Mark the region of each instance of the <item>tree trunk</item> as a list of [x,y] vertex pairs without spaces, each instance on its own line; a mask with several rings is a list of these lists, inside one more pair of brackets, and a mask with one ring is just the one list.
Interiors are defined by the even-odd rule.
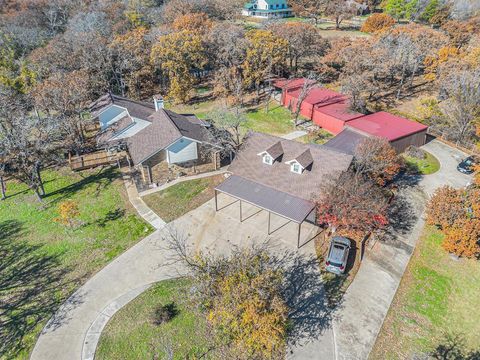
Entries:
[[42,203],[43,201],[42,196],[39,190],[39,187],[34,187],[33,189],[37,197],[38,201]]
[[44,184],[43,183],[40,170],[41,166],[38,162],[35,166],[35,170],[36,176],[38,183],[38,187],[37,185],[36,191],[39,191],[40,196],[45,196]]
[[5,200],[6,198],[6,190],[5,181],[3,176],[0,176],[0,184],[1,196],[1,200]]
[[336,30],[340,30],[340,24],[341,22],[340,17],[336,17],[335,19],[336,25]]

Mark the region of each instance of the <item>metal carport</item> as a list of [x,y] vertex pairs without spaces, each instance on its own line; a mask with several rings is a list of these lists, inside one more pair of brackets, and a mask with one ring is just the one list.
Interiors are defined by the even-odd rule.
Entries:
[[271,235],[270,222],[270,218],[272,213],[298,224],[298,232],[297,247],[300,247],[301,224],[315,211],[315,205],[314,203],[258,183],[236,175],[232,175],[215,188],[215,209],[219,212],[218,205],[217,193],[220,192],[237,199],[240,203],[240,209],[239,216],[242,223],[242,201],[250,204],[268,212],[268,234]]

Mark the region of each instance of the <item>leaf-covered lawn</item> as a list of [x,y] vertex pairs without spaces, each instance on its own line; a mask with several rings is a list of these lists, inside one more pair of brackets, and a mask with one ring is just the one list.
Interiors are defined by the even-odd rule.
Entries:
[[[198,358],[207,351],[207,342],[204,334],[206,327],[205,318],[196,314],[192,305],[188,303],[186,293],[190,289],[188,280],[179,279],[163,281],[158,283],[127,305],[116,314],[112,318],[103,331],[95,357],[97,359],[168,359],[167,353],[168,349],[173,352],[173,359],[177,360]],[[155,313],[160,306],[171,310],[173,317],[168,321],[159,324],[155,322]]]
[[143,197],[146,204],[166,222],[170,222],[176,219],[206,202],[214,197],[214,187],[222,182],[225,178],[221,175],[214,176],[181,182],[166,189]]
[[[414,354],[433,353],[439,358],[446,358],[443,351],[447,348],[452,347],[450,355],[459,354],[458,359],[473,359],[480,358],[480,340],[478,336],[480,329],[480,261],[467,259],[455,260],[440,247],[444,235],[428,226],[419,242],[392,304],[371,355],[371,359],[402,359],[413,358]],[[472,355],[471,351],[478,351]]]
[[298,138],[296,140],[303,143],[308,144],[316,144],[321,145],[325,143],[329,140],[334,136],[325,130],[324,129],[320,129],[320,130],[313,132],[309,132],[308,134]]
[[[0,352],[0,358],[27,358],[34,344],[36,337],[45,323],[63,301],[90,276],[153,230],[139,218],[129,206],[118,171],[112,168],[101,171],[97,170],[79,173],[74,173],[66,169],[44,171],[42,175],[45,181],[46,196],[42,205],[25,185],[9,181],[7,185],[8,198],[4,201],[0,201],[0,255],[2,259],[0,266]],[[58,204],[65,200],[73,200],[78,203],[79,211],[78,226],[72,230],[54,221],[58,215]]]

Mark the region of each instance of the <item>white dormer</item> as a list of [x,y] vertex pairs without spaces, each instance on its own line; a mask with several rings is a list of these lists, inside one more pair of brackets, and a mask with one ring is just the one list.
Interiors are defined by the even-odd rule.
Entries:
[[269,148],[262,152],[257,154],[258,156],[262,156],[263,163],[269,165],[273,165],[274,161],[280,158],[283,154],[283,148],[280,141],[276,143],[275,143],[269,147]]
[[290,171],[301,175],[305,168],[297,161],[295,159],[289,161],[285,163],[289,165],[290,165]]
[[273,165],[274,159],[267,151],[265,151],[256,155],[261,156],[262,156],[262,162],[265,164],[269,165]]

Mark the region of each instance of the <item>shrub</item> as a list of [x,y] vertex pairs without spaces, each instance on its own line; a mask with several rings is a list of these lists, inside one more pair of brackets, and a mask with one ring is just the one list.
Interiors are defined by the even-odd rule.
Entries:
[[379,31],[393,27],[396,22],[390,15],[382,13],[376,13],[369,16],[362,26],[361,29],[362,32],[367,32],[371,33]]
[[406,155],[417,159],[425,159],[426,157],[426,153],[424,150],[412,145],[407,148],[405,152]]
[[62,224],[71,228],[75,226],[77,222],[76,219],[80,214],[78,206],[78,203],[72,200],[67,200],[60,203],[58,207],[59,217],[54,219],[54,221]]
[[456,255],[469,258],[478,258],[480,254],[480,246],[479,242],[480,236],[480,219],[471,218],[473,219],[466,218],[456,220],[454,224],[446,231],[446,235],[442,245],[445,250]]
[[427,223],[431,225],[436,225],[443,229],[447,229],[452,226],[454,222],[458,219],[466,217],[466,212],[462,195],[460,191],[448,186],[444,186],[443,188],[437,189],[427,205]]
[[171,321],[173,318],[177,316],[179,312],[176,305],[173,302],[168,304],[158,306],[155,310],[153,322],[156,325],[160,325],[167,322]]

